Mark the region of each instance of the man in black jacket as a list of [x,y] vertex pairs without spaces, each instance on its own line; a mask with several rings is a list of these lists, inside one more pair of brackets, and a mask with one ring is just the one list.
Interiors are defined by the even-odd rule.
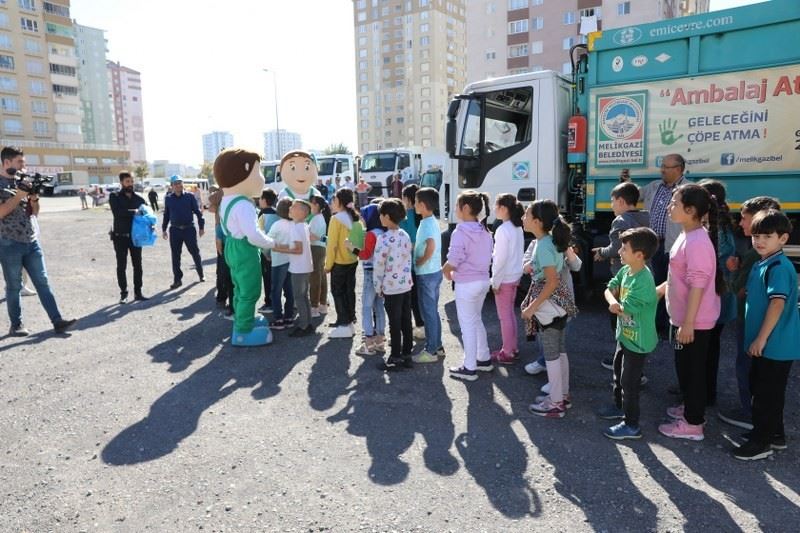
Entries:
[[119,192],[111,194],[109,201],[113,216],[112,239],[116,256],[117,279],[120,290],[120,305],[128,302],[128,290],[126,273],[128,253],[130,256],[133,267],[134,285],[134,300],[139,301],[148,300],[142,293],[142,249],[133,245],[132,232],[133,218],[140,206],[145,204],[145,200],[134,192],[133,176],[128,172],[121,172],[119,176],[121,188]]

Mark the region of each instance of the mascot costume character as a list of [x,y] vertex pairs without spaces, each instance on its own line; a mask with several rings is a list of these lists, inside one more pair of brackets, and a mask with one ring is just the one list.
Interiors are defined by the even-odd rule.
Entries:
[[273,340],[266,319],[262,316],[255,317],[256,305],[261,293],[262,278],[260,257],[262,249],[272,249],[275,245],[274,240],[266,236],[257,226],[257,212],[252,199],[260,196],[264,185],[264,179],[260,172],[260,155],[241,149],[225,149],[217,156],[213,168],[214,179],[223,189],[224,195],[219,208],[220,223],[224,236],[224,258],[230,269],[234,287],[234,322],[231,344],[235,346],[256,346],[268,344]]
[[298,150],[287,152],[282,158],[279,169],[281,178],[285,186],[279,195],[279,200],[285,198],[289,198],[293,200],[298,199],[309,201],[312,196],[321,196],[321,193],[312,185],[318,181],[318,171],[316,162],[312,155],[306,152]]

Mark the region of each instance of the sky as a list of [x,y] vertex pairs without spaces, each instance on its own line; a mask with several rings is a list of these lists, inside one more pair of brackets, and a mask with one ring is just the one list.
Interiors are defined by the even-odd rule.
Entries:
[[[236,144],[263,153],[263,132],[276,128],[274,84],[277,80],[278,117],[281,128],[301,133],[305,149],[321,149],[340,141],[357,150],[355,75],[352,0],[240,0],[229,3],[216,0],[71,0],[71,15],[79,24],[105,29],[108,42],[108,58],[141,72],[147,159],[162,159],[198,166],[202,160],[202,134],[217,130],[232,132]],[[711,11],[755,3],[759,0],[711,0]]]

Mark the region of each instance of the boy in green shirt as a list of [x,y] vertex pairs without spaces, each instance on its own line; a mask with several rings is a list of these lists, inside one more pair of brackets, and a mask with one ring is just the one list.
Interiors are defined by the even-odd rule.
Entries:
[[608,284],[605,295],[611,313],[618,315],[616,337],[618,344],[613,363],[614,371],[614,404],[600,409],[597,415],[606,420],[622,419],[622,422],[605,430],[603,435],[615,440],[642,438],[639,423],[639,397],[640,381],[646,356],[654,350],[658,342],[655,320],[658,298],[653,276],[646,264],[648,260],[658,250],[658,236],[648,227],[638,227],[624,232],[620,235],[621,245],[619,252],[623,267]]

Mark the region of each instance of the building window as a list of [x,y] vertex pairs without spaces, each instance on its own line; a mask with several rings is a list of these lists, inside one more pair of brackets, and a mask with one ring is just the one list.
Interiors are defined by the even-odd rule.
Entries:
[[623,15],[628,15],[630,14],[631,4],[630,6],[630,1],[625,1],[627,2],[622,2],[618,3],[618,15],[622,16]]
[[358,42],[359,46],[366,46],[367,44],[367,37],[359,37]]
[[0,69],[7,70],[14,70],[15,66],[14,56],[0,54]]
[[58,133],[65,134],[73,134],[78,135],[81,133],[80,124],[64,123],[57,123],[57,129]]
[[543,5],[544,0],[532,0],[530,5],[537,6]]
[[496,52],[492,50],[487,50],[485,53],[486,60],[494,60],[496,57]]
[[359,52],[359,58],[366,58],[367,56],[367,50],[365,49],[360,49]]
[[50,63],[50,72],[53,74],[57,74],[67,76],[76,77],[76,71],[75,67],[68,66],[57,64]]
[[3,129],[4,133],[9,134],[23,134],[23,128],[22,121],[18,119],[5,119],[3,122]]
[[358,0],[356,5],[358,10],[365,9],[366,7],[366,0]]
[[544,20],[543,17],[534,17],[531,22],[531,29],[534,30],[539,30],[543,29]]
[[430,0],[419,0],[419,6],[420,8],[427,7],[430,5]]
[[21,24],[21,28],[23,31],[38,32],[38,22],[34,20],[25,17],[21,17],[20,22]]
[[429,36],[424,36],[420,38],[420,45],[423,46],[428,46],[430,42],[430,40]]
[[1,34],[0,35],[0,48],[8,49],[12,49],[12,44],[11,40],[10,35],[3,33]]
[[52,87],[53,92],[57,95],[71,95],[73,96],[78,94],[77,87],[67,86],[62,85],[58,84],[53,84]]
[[420,13],[420,19],[423,20],[427,20],[429,17],[429,11],[423,11],[421,12]]
[[17,92],[18,88],[16,78],[7,77],[3,76],[0,76],[0,91],[9,92]]
[[31,100],[31,110],[33,114],[48,114],[48,105],[46,101],[42,100]]
[[79,115],[79,108],[77,105],[58,103],[56,105],[56,110],[55,110],[57,114],[74,115]]
[[429,24],[425,23],[420,25],[420,33],[427,33],[429,30]]
[[35,135],[49,135],[49,124],[47,121],[39,120],[33,120],[33,130]]
[[566,26],[567,25],[575,24],[576,22],[575,12],[571,11],[568,11],[564,13],[563,18],[563,22]]
[[508,11],[513,10],[527,8],[529,4],[529,0],[508,0]]
[[51,3],[49,2],[44,2],[43,5],[45,12],[66,18],[70,18],[70,14],[69,7]]
[[364,11],[360,12],[359,12],[357,16],[357,21],[360,22],[364,22],[366,19],[366,12],[362,12]]
[[488,2],[486,5],[486,14],[492,14],[496,12],[496,6],[494,2]]
[[535,41],[531,43],[530,48],[530,52],[532,55],[537,54],[542,54],[543,52],[543,41]]
[[18,4],[21,10],[22,9],[23,9],[31,11],[35,11],[35,0],[18,0]]
[[421,89],[420,93],[422,97],[430,97],[431,93],[431,88],[429,87],[425,87]]
[[570,37],[563,39],[562,44],[563,50],[570,50],[576,43],[576,38],[574,37]]
[[421,122],[426,123],[432,122],[431,121],[431,114],[429,113],[425,113],[421,114]]
[[31,53],[41,53],[41,46],[39,40],[29,39],[25,39],[25,51]]
[[508,47],[508,57],[511,58],[527,56],[528,54],[528,44],[517,45]]
[[527,68],[519,68],[515,69],[511,69],[509,72],[510,75],[522,74],[530,72],[531,71]]
[[7,14],[3,13],[0,13],[0,27],[8,27],[9,21]]
[[592,8],[581,9],[579,12],[581,17],[587,17],[596,16],[597,20],[601,20],[602,16],[602,11],[601,7],[596,7]]
[[524,33],[528,31],[528,19],[518,20],[512,21],[508,23],[508,34],[513,34]]
[[18,113],[20,112],[20,106],[18,98],[4,97],[0,97],[0,108],[3,112]]

